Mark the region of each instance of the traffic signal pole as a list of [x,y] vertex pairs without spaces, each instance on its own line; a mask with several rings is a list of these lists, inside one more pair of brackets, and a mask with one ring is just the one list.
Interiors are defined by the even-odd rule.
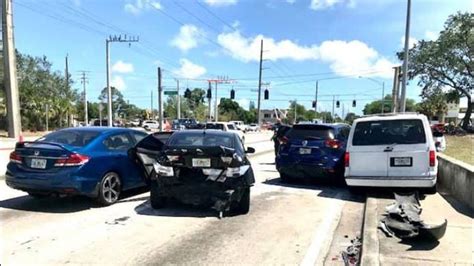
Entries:
[[259,70],[259,74],[258,93],[258,100],[257,109],[258,125],[261,126],[261,94],[262,76],[262,70],[263,44],[263,38],[261,41],[260,57]]

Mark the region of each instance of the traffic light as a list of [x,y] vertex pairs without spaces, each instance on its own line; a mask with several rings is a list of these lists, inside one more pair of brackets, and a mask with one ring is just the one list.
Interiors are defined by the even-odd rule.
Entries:
[[312,101],[312,107],[315,108],[316,106],[316,101]]
[[230,99],[233,99],[231,100],[235,99],[235,92],[233,88],[230,92]]
[[356,100],[353,100],[352,105],[352,107],[356,107]]
[[184,97],[186,98],[190,98],[191,96],[191,92],[189,88],[185,90]]
[[338,101],[340,100],[336,101],[336,107],[339,108],[340,106],[340,101]]
[[210,99],[212,98],[212,90],[209,88],[207,91],[207,98]]
[[269,93],[268,89],[265,89],[264,94],[264,100],[268,100],[269,98]]

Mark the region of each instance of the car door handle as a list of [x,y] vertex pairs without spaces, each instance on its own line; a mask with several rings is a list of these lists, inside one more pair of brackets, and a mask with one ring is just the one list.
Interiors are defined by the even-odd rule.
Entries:
[[386,147],[384,150],[384,152],[392,152],[393,151],[393,147]]

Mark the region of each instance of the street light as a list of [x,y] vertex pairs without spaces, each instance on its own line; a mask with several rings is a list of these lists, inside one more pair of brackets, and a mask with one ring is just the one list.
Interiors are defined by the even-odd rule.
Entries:
[[384,92],[385,82],[377,80],[378,79],[375,79],[368,77],[359,76],[359,78],[364,78],[369,80],[382,86],[382,110],[381,112],[383,115],[384,111],[384,96],[385,98]]

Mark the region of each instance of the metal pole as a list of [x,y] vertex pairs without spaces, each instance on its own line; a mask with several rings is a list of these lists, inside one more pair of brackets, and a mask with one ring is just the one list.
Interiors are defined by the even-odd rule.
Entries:
[[384,114],[384,108],[385,104],[384,97],[385,96],[384,93],[385,82],[382,82],[382,100],[381,104],[382,108],[381,113]]
[[46,132],[50,131],[49,130],[49,104],[46,104],[45,108],[46,118],[46,126],[45,124]]
[[6,94],[7,117],[8,125],[8,137],[13,138],[19,138],[21,133],[21,125],[20,106],[18,86],[17,81],[15,47],[14,42],[12,0],[2,0],[2,15],[3,21],[2,25],[3,39],[4,83]]
[[317,106],[318,90],[318,81],[316,81],[316,85],[315,98],[315,105],[314,109],[315,111],[315,115],[317,112]]
[[102,111],[103,107],[102,103],[99,103],[99,126],[102,126]]
[[181,117],[181,102],[180,93],[179,80],[177,80],[177,119],[180,119]]
[[151,119],[154,119],[153,103],[153,90],[151,90],[151,100],[150,104],[151,110],[150,108]]
[[[211,105],[212,101],[212,97],[208,98],[208,107],[209,111],[208,109],[209,116],[208,121],[210,122],[212,121],[211,116],[212,118]],[[208,89],[211,90],[212,90],[211,83],[211,81],[209,81],[208,84]]]
[[87,96],[86,83],[86,79],[85,72],[83,72],[82,75],[83,90],[84,96],[84,120],[86,125],[88,125],[88,107]]
[[297,101],[295,98],[294,103],[294,124],[296,124],[297,118]]
[[162,90],[162,86],[161,82],[162,82],[161,72],[161,68],[159,66],[158,69],[158,97],[159,115],[159,131],[162,132],[163,130],[163,125],[164,121],[163,116],[163,107]]
[[335,108],[335,95],[333,95],[332,110],[332,119],[334,122]]
[[215,84],[215,102],[214,100],[215,106],[214,108],[215,116],[214,118],[215,122],[218,122],[218,104],[217,87],[218,82],[216,79]]
[[400,67],[394,67],[393,90],[392,88],[392,113],[396,113],[398,110],[399,91],[399,81]]
[[106,41],[106,69],[107,75],[106,73],[107,79],[106,78],[107,86],[107,99],[108,121],[108,127],[112,127],[113,126],[113,122],[112,97],[112,90],[110,86],[110,74],[111,76],[109,64],[110,66],[110,47],[109,49],[110,43],[108,39]]
[[259,70],[259,74],[258,93],[258,99],[257,110],[258,126],[262,125],[261,124],[261,93],[262,75],[262,67],[263,49],[263,38],[261,41],[260,57]]
[[407,13],[406,22],[405,37],[404,58],[403,64],[402,89],[401,94],[400,111],[405,113],[406,109],[406,85],[407,81],[408,63],[409,41],[410,30],[411,0],[407,0]]

